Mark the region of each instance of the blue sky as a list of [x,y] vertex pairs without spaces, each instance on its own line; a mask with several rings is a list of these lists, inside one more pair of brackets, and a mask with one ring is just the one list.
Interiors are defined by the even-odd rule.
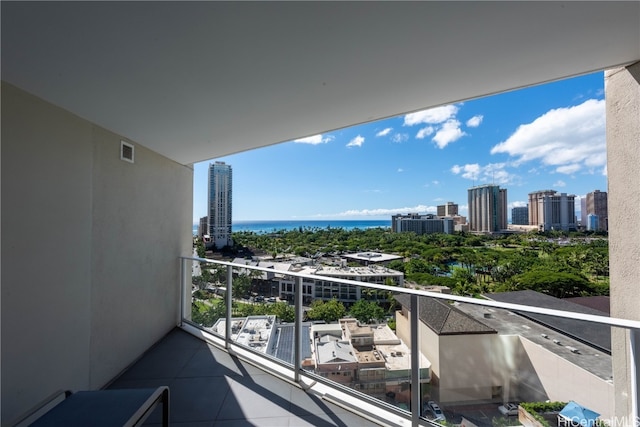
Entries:
[[[526,206],[527,194],[535,190],[549,189],[581,196],[596,189],[607,191],[605,127],[604,82],[601,72],[455,104],[446,105],[216,159],[230,164],[233,169],[233,221],[274,220],[388,219],[395,213],[434,213],[437,205],[450,201],[459,203],[461,215],[467,215],[467,189],[475,185],[494,183],[508,190],[508,207]],[[194,223],[206,213],[208,161],[194,164]]]

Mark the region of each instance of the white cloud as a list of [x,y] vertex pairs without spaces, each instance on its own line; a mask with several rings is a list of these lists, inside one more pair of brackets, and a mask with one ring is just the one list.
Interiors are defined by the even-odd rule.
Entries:
[[400,173],[404,172],[404,169],[400,168],[396,171]]
[[457,140],[467,134],[460,129],[460,122],[454,119],[450,119],[442,125],[433,138],[439,148],[445,148],[448,144]]
[[457,175],[462,173],[462,177],[467,179],[478,180],[481,170],[481,169],[479,164],[467,164],[463,166],[455,165],[451,168],[451,172]]
[[358,135],[349,142],[346,146],[348,147],[352,147],[356,146],[357,147],[361,147],[365,140],[365,138],[360,135]]
[[506,140],[498,144],[491,149],[491,154],[505,153],[517,158],[514,163],[518,164],[538,159],[543,165],[555,167],[557,172],[569,174],[574,173],[584,168],[598,168],[606,166],[605,109],[605,100],[590,99],[576,106],[551,110],[536,119],[531,123],[520,125],[514,133]]
[[440,182],[437,180],[435,180],[431,182],[435,185],[439,185]]
[[602,175],[604,176],[608,176],[607,166],[606,163],[602,171]]
[[468,120],[465,124],[469,127],[478,127],[481,123],[483,119],[483,115],[476,115]]
[[418,124],[436,124],[444,122],[453,117],[457,114],[458,107],[454,105],[444,105],[446,106],[437,107],[405,115],[404,120],[404,126],[412,126]]
[[565,181],[559,180],[551,185],[553,186],[551,187],[565,187],[566,185]]
[[409,135],[405,133],[404,134],[398,133],[392,137],[392,141],[396,143],[400,143],[405,142],[409,139]]
[[420,129],[416,135],[416,138],[419,139],[423,139],[428,136],[429,136],[434,133],[435,129],[433,128],[435,127],[429,126],[422,129]]
[[380,137],[388,135],[393,129],[394,128],[389,127],[382,130],[377,133],[376,132],[376,137]]
[[508,203],[508,209],[511,209],[515,207],[525,207],[529,204],[528,203],[527,201],[513,201],[515,202]]
[[354,210],[349,210],[333,215],[325,215],[332,217],[372,216],[389,216],[397,214],[418,213],[434,212],[437,210],[436,206],[417,205],[412,207],[406,207],[390,209],[385,208]]
[[507,167],[507,163],[495,163],[482,166],[476,163],[477,164],[455,165],[451,168],[451,172],[456,175],[461,175],[463,178],[475,181],[484,182],[488,182],[498,184],[511,184],[516,180],[517,176],[508,172],[505,168]]
[[556,168],[556,172],[566,174],[572,174],[576,172],[581,169],[581,165],[579,164],[574,164],[576,163],[572,164],[560,166]]
[[334,137],[330,135],[324,136],[322,134],[318,134],[318,135],[311,136],[294,140],[295,143],[302,143],[316,145],[330,142],[330,141],[334,140]]

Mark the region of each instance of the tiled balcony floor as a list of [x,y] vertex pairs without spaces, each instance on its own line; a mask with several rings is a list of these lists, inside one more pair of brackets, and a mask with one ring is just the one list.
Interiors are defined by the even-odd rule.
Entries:
[[[110,389],[143,387],[170,386],[170,421],[172,426],[209,427],[262,426],[284,427],[289,426],[376,426],[372,422],[324,400],[241,360],[179,329],[175,329],[110,385]],[[157,408],[145,425],[160,425],[160,412]]]

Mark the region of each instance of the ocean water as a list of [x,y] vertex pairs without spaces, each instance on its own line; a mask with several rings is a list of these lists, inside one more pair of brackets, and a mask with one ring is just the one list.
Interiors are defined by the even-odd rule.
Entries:
[[[240,221],[232,223],[232,232],[239,232],[245,231],[257,233],[269,233],[282,230],[288,231],[301,228],[308,229],[342,228],[346,230],[374,228],[380,227],[387,228],[391,228],[391,220],[278,220],[276,221]],[[194,224],[193,229],[193,234],[196,235],[198,226]]]

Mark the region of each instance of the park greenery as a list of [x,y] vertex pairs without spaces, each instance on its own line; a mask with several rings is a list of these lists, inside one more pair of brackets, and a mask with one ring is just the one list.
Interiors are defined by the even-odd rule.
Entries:
[[[467,233],[417,235],[413,233],[395,233],[387,228],[356,229],[328,228],[306,228],[268,233],[241,232],[233,234],[234,248],[226,248],[225,254],[232,256],[267,255],[274,259],[287,254],[312,258],[320,262],[323,257],[337,257],[346,253],[373,251],[399,255],[401,259],[390,262],[387,267],[405,273],[405,285],[418,288],[432,286],[448,286],[453,294],[478,297],[485,293],[530,290],[560,298],[609,294],[608,243],[606,236],[590,233],[536,232],[495,236],[476,235]],[[305,316],[310,320],[334,321],[348,314],[364,323],[384,319],[394,308],[393,304],[382,307],[368,298],[363,298],[348,308],[338,301],[313,301]],[[265,314],[274,314],[284,321],[293,321],[293,309],[285,302],[256,304],[238,302],[250,295],[261,273],[254,270],[234,273],[233,286],[233,316]],[[224,315],[225,308],[218,296],[200,294],[194,301],[194,320],[204,325]],[[203,264],[202,276],[194,277],[194,285],[203,292],[211,282],[223,287],[226,282],[226,271],[211,264]],[[204,248],[198,244],[197,248],[199,256]]]
[[347,230],[340,228],[307,229],[301,228],[290,231],[279,231],[268,234],[248,232],[233,233],[236,247],[271,254],[274,258],[285,253],[314,258],[322,256],[367,251],[375,251],[400,255],[404,259],[391,262],[387,267],[403,272],[407,283],[426,286],[440,285],[450,287],[453,294],[477,296],[483,293],[513,291],[529,289],[561,298],[596,295],[609,295],[608,242],[605,236],[588,233],[536,232],[495,236],[476,235],[467,233],[445,234],[441,233],[421,235],[413,233],[395,233],[387,228],[379,228]]

